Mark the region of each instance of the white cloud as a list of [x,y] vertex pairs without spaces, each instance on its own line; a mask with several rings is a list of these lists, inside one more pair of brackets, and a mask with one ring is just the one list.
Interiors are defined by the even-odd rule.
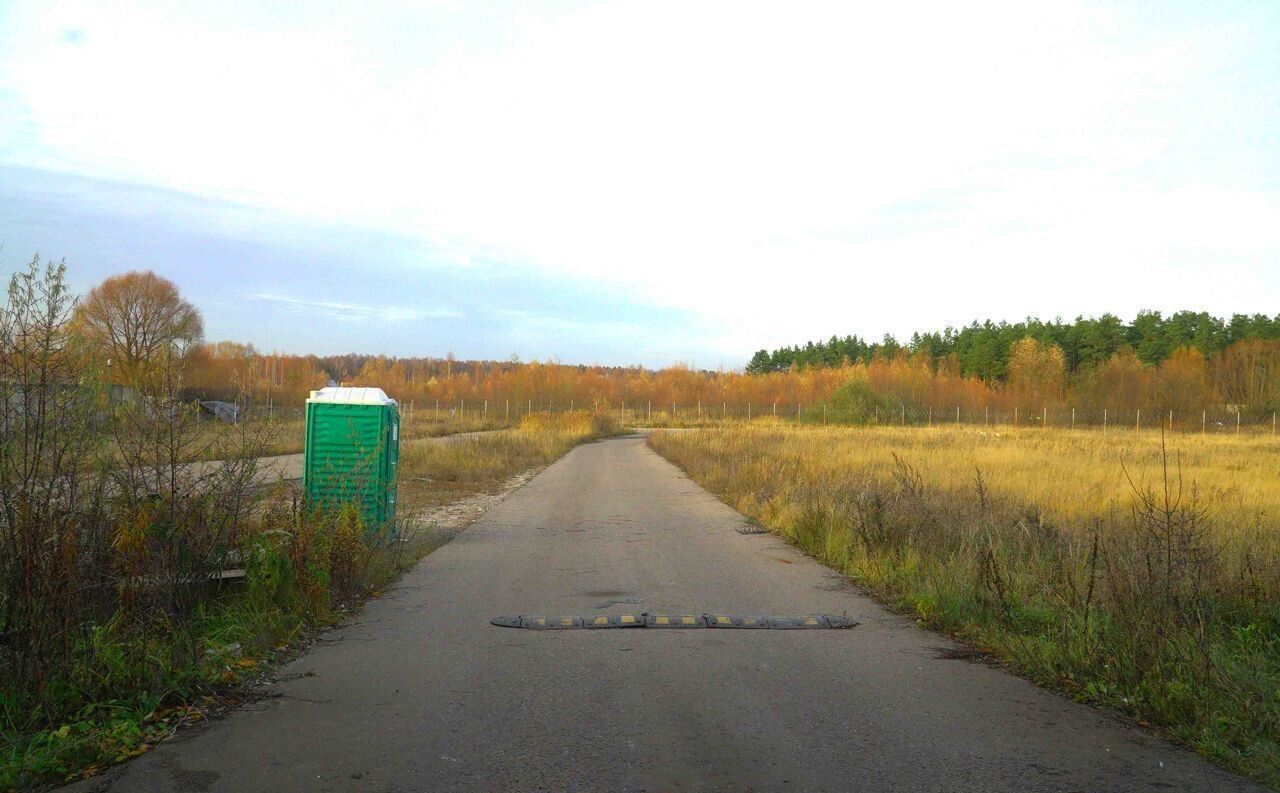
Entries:
[[[333,6],[300,15],[248,9],[120,12],[95,3],[39,3],[10,12],[0,64],[0,89],[20,98],[24,140],[0,145],[26,163],[128,179],[420,236],[461,264],[493,260],[592,280],[656,305],[690,310],[721,330],[706,342],[711,352],[733,357],[747,349],[834,332],[902,331],[973,318],[1196,305],[1219,311],[1262,309],[1280,299],[1274,264],[1280,251],[1273,116],[1265,116],[1241,65],[1267,35],[1225,15],[1212,24],[1161,27],[1120,7],[1070,3],[902,4],[610,3],[539,16],[502,18],[462,5]],[[1232,282],[1204,278],[1209,262],[1234,274]]]
[[357,321],[378,320],[388,322],[405,322],[427,318],[460,318],[462,314],[452,309],[442,308],[411,308],[385,305],[381,306],[331,301],[309,300],[269,293],[254,293],[246,296],[251,299],[282,305],[292,310],[344,321]]

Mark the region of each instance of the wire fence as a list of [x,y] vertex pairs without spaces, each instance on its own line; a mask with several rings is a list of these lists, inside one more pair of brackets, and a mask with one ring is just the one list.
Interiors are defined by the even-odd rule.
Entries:
[[421,417],[437,420],[490,420],[517,421],[527,413],[584,410],[611,415],[624,425],[633,426],[738,422],[773,418],[811,423],[852,423],[885,426],[944,426],[949,424],[970,426],[1066,429],[1096,429],[1103,432],[1152,429],[1221,434],[1277,434],[1277,413],[1220,407],[1195,411],[1090,408],[1062,405],[1033,408],[980,405],[874,408],[855,422],[843,420],[835,410],[822,403],[807,406],[802,403],[703,402],[658,404],[652,401],[625,402],[526,399],[520,400],[436,401],[424,406],[411,401],[401,407],[408,418]]

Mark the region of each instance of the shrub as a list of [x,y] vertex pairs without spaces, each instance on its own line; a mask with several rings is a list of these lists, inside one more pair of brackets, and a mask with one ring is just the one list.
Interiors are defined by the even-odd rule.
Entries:
[[809,421],[821,420],[836,424],[857,425],[888,422],[898,414],[901,404],[890,396],[878,395],[866,379],[852,378],[836,389],[824,407],[820,406],[805,411],[805,418]]

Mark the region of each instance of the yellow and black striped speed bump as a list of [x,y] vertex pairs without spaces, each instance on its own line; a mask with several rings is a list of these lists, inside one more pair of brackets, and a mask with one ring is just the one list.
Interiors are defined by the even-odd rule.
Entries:
[[543,630],[630,628],[666,628],[677,629],[700,628],[738,629],[847,629],[858,625],[857,621],[845,616],[816,614],[795,616],[780,616],[758,615],[739,616],[720,614],[642,614],[575,616],[537,616],[525,615],[496,617],[491,620],[491,624],[502,627]]

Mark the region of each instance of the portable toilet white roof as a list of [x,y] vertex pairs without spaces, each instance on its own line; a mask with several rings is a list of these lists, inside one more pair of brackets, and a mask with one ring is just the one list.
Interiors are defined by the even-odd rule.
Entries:
[[307,403],[335,403],[377,405],[396,404],[395,400],[390,398],[381,388],[371,387],[330,386],[316,391],[312,391]]

